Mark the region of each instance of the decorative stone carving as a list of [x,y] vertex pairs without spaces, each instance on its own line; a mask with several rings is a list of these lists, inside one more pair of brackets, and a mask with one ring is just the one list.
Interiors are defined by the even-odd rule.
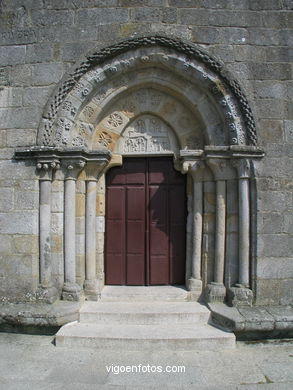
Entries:
[[[111,46],[98,52],[95,52],[88,56],[65,80],[61,82],[58,91],[49,104],[47,112],[44,113],[43,117],[51,121],[56,118],[60,106],[70,91],[81,100],[85,99],[91,93],[93,85],[84,79],[88,79],[92,80],[92,76],[89,78],[85,76],[90,72],[96,72],[95,67],[99,66],[101,63],[106,64],[104,69],[111,74],[124,72],[126,62],[128,71],[131,67],[137,66],[137,62],[146,57],[151,58],[152,62],[164,62],[164,57],[169,57],[172,61],[172,65],[176,66],[176,62],[182,64],[187,60],[189,67],[194,73],[198,75],[197,80],[204,79],[203,86],[208,88],[215,87],[215,89],[223,85],[226,91],[225,98],[229,93],[230,99],[234,105],[240,108],[239,113],[243,119],[243,124],[240,124],[241,129],[246,126],[247,137],[245,137],[250,144],[255,145],[256,143],[255,124],[253,118],[252,113],[246,98],[237,82],[226,75],[229,73],[223,72],[223,65],[214,59],[200,48],[194,45],[167,36],[159,35],[151,35],[153,36],[136,37]],[[153,48],[157,46],[164,46],[164,53],[156,52]],[[46,140],[46,144],[55,144],[51,134]],[[241,142],[241,136],[238,135],[232,139],[237,139]],[[97,79],[100,82],[104,79],[99,75]],[[39,140],[45,139],[40,133]],[[51,127],[53,123],[50,121],[49,126]],[[226,100],[228,107],[230,103]],[[144,47],[143,52],[140,48]],[[112,60],[115,55],[115,61]]]
[[116,128],[123,124],[123,119],[121,115],[117,113],[111,113],[109,117],[107,121],[107,122],[111,127]]
[[172,138],[171,129],[162,121],[156,117],[148,115],[145,115],[138,118],[127,127],[123,134],[122,140],[120,140],[119,150],[122,154],[167,153],[165,152],[173,153],[173,149],[171,144]]
[[98,143],[103,146],[108,148],[109,146],[113,141],[112,137],[108,132],[104,131],[102,131],[98,136]]
[[65,100],[67,101],[64,101],[61,107],[62,110],[68,113],[71,117],[75,117],[75,116],[77,112],[77,108],[73,106],[73,103],[69,100]]

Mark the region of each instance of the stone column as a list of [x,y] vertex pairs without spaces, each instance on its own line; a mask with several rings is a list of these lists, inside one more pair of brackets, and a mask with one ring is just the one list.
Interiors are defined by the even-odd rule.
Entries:
[[182,168],[183,173],[188,172],[192,178],[192,183],[193,191],[191,205],[189,205],[189,210],[188,221],[191,226],[188,226],[187,235],[187,239],[191,235],[190,245],[191,253],[188,253],[188,272],[186,284],[188,290],[191,291],[192,299],[198,300],[202,292],[201,268],[202,254],[202,240],[203,218],[203,171],[205,167],[203,161],[199,160],[187,161],[184,162]]
[[185,278],[186,282],[186,287],[188,284],[188,280],[190,279],[191,275],[191,266],[192,246],[192,233],[193,223],[192,202],[192,194],[188,192],[187,197],[187,213],[186,234],[186,274]]
[[207,161],[213,173],[216,181],[216,216],[215,239],[215,251],[214,274],[213,282],[208,284],[206,298],[208,302],[223,302],[226,295],[226,289],[224,285],[225,255],[226,224],[226,181],[228,174],[228,163],[223,159],[211,158]]
[[104,248],[105,226],[105,217],[106,213],[105,208],[105,200],[106,190],[105,181],[106,177],[105,176],[108,170],[116,166],[122,166],[122,155],[118,154],[113,154],[110,159],[105,166],[103,172],[100,176],[99,180],[97,184],[97,209],[96,228],[96,232],[97,245],[96,249],[97,257],[97,270],[98,284],[99,292],[101,292],[103,288],[105,283],[104,260]]
[[86,276],[84,284],[85,295],[88,300],[98,300],[99,294],[99,287],[97,279],[96,254],[97,247],[96,242],[96,213],[97,191],[97,184],[98,178],[105,164],[101,164],[97,161],[92,161],[87,163],[85,171],[86,171],[86,222],[85,231],[86,235],[85,246]]
[[64,250],[65,282],[63,287],[62,296],[63,300],[79,300],[81,291],[80,287],[76,282],[76,261],[75,238],[75,208],[76,186],[76,182],[78,175],[83,167],[85,166],[85,162],[81,160],[65,160],[63,163],[65,173],[64,196]]
[[53,303],[58,297],[58,291],[53,285],[52,280],[51,257],[51,191],[52,173],[53,169],[57,168],[59,162],[53,161],[41,161],[40,159],[37,163],[37,168],[39,171],[39,248],[40,270],[40,279],[39,277],[40,284],[37,291],[37,298],[42,301],[49,303]]
[[249,160],[245,159],[235,159],[232,164],[237,169],[239,181],[238,187],[239,189],[239,259],[239,272],[238,283],[230,289],[230,300],[233,306],[246,305],[252,305],[253,294],[249,287],[250,286],[249,279],[249,275],[250,271],[249,267],[250,239],[250,213],[249,190],[250,166]]
[[192,218],[193,222],[192,245],[193,249],[191,259],[191,273],[189,281],[188,279],[187,287],[189,291],[193,291],[193,295],[197,293],[199,299],[202,292],[201,268],[202,254],[202,241],[203,219],[203,176],[202,172],[204,168],[204,163],[200,161],[196,161],[190,168],[190,173],[192,177],[193,181],[193,209]]
[[97,251],[96,249],[97,259],[97,274],[99,292],[103,290],[105,278],[104,271],[104,247],[105,225],[105,194],[106,196],[105,174],[102,174],[99,179],[97,185],[97,208],[96,227]]

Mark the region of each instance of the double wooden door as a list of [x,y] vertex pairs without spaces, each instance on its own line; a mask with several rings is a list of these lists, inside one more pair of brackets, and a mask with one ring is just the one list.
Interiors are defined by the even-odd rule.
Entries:
[[124,158],[122,167],[114,167],[107,174],[106,188],[107,192],[106,205],[106,232],[105,255],[106,284],[115,285],[154,285],[185,284],[185,240],[186,210],[185,177],[175,170],[173,166],[173,158],[161,158]]

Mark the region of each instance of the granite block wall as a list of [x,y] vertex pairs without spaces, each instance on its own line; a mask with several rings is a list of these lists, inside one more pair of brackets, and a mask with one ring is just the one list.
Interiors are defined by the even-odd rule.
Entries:
[[[38,185],[34,166],[28,163],[13,161],[15,147],[32,145],[36,142],[37,128],[45,105],[54,88],[71,66],[85,53],[94,48],[100,48],[129,37],[151,32],[162,32],[186,39],[199,45],[224,62],[227,68],[241,84],[251,105],[257,124],[259,145],[267,154],[255,167],[257,199],[255,207],[257,211],[256,250],[253,254],[252,275],[257,304],[286,305],[293,303],[293,97],[292,67],[293,51],[293,0],[73,0],[1,0],[0,7],[0,300],[24,301],[33,299],[38,280]],[[53,190],[53,230],[62,210],[62,203],[57,185]],[[53,239],[53,251],[58,259],[60,253],[62,233],[56,229]],[[78,214],[77,241],[82,239],[83,214]],[[57,259],[53,268],[57,280],[63,277],[60,263]],[[83,188],[78,191],[78,199],[83,202]],[[79,264],[83,265],[82,251],[78,251]],[[82,265],[77,274],[82,277]]]

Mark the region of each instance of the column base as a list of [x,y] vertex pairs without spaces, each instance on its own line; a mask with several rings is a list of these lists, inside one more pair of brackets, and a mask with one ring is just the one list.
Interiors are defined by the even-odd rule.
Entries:
[[247,306],[251,307],[252,306],[253,298],[253,294],[252,290],[245,286],[240,284],[235,284],[235,286],[234,287],[230,287],[227,291],[228,302],[230,306],[238,307],[243,306]]
[[64,283],[64,285],[62,291],[62,298],[63,300],[72,301],[79,301],[81,296],[81,289],[79,285],[75,283]]
[[224,302],[226,295],[226,287],[221,283],[212,282],[207,285],[205,293],[205,298],[206,302],[211,303],[222,302],[220,303]]
[[46,303],[50,303],[50,304],[54,302],[59,298],[59,294],[57,288],[53,286],[46,287],[41,285],[37,288],[36,295],[37,300]]
[[202,281],[198,279],[192,278],[191,278],[187,280],[186,285],[187,290],[191,293],[189,293],[190,300],[197,300],[201,297],[202,293]]
[[85,280],[84,285],[84,287],[85,299],[89,301],[98,301],[101,297],[101,293],[100,293],[97,280]]

